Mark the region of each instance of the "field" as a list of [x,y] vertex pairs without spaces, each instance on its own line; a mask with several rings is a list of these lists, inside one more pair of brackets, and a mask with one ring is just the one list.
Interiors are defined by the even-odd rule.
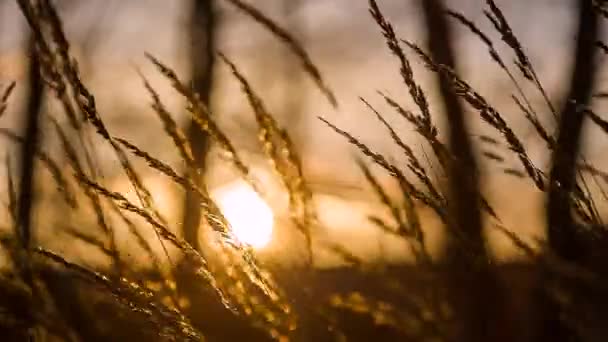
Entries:
[[120,341],[134,339],[184,341],[369,341],[604,341],[608,316],[606,203],[608,175],[603,154],[608,124],[604,116],[603,63],[608,47],[602,37],[608,6],[593,0],[560,1],[554,8],[543,2],[411,0],[405,6],[395,1],[341,2],[198,0],[186,5],[108,1],[106,9],[84,1],[18,0],[0,8],[11,17],[0,42],[0,138],[3,142],[2,205],[0,212],[0,337],[17,341]]

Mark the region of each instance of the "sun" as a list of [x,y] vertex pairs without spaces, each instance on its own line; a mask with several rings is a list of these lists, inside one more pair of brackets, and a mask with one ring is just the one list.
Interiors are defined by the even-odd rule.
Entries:
[[242,242],[258,249],[265,247],[270,241],[272,237],[274,218],[273,212],[269,206],[250,185],[243,181],[239,180],[230,183],[219,188],[212,192],[212,196],[229,223],[235,236]]

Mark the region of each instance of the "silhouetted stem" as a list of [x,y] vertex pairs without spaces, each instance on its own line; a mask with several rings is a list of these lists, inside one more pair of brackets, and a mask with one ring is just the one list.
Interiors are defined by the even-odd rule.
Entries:
[[[456,319],[460,322],[455,338],[459,341],[497,341],[497,330],[491,324],[497,320],[495,314],[500,308],[495,299],[500,297],[496,280],[490,266],[484,242],[481,218],[478,169],[465,121],[462,105],[445,74],[438,72],[440,93],[447,116],[451,157],[448,164],[449,194],[448,208],[449,212],[448,224],[451,232],[446,248],[445,262],[447,263],[450,297]],[[436,62],[454,69],[456,65],[452,46],[451,31],[444,16],[443,4],[441,0],[423,0],[421,3],[426,20],[430,53]],[[486,304],[493,301],[492,306]]]
[[[208,106],[210,101],[210,94],[212,87],[214,58],[214,32],[215,20],[213,0],[196,0],[192,10],[190,28],[190,53],[192,73],[192,84],[194,89],[200,96],[203,103]],[[210,141],[209,136],[193,120],[189,125],[187,133],[195,164],[188,169],[189,176],[200,187],[202,183],[206,166],[206,159]],[[199,236],[199,229],[201,217],[200,198],[191,191],[187,191],[184,205],[183,222],[183,230],[185,240],[200,251]]]
[[[548,232],[548,243],[553,253],[560,257],[573,262],[580,261],[585,248],[580,242],[571,211],[571,194],[576,185],[577,160],[580,148],[585,109],[591,97],[596,70],[594,60],[595,43],[597,39],[599,29],[597,13],[593,10],[593,0],[579,0],[578,23],[578,30],[574,64],[568,96],[560,117],[557,143],[552,158],[547,210]],[[551,338],[555,341],[569,341],[575,337],[574,332],[567,328],[560,318],[560,307],[547,297],[545,311],[544,324],[541,338]]]

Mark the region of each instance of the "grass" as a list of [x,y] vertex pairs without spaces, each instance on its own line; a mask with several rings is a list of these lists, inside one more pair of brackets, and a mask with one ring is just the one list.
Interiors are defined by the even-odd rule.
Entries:
[[[313,204],[314,195],[304,173],[302,159],[286,129],[265,106],[263,97],[230,57],[218,51],[216,56],[241,85],[241,95],[247,99],[257,126],[259,146],[288,195],[291,226],[304,237],[306,256],[300,266],[282,270],[260,261],[251,247],[238,241],[203,180],[173,167],[107,128],[91,91],[82,80],[55,7],[50,0],[18,0],[21,11],[28,23],[32,36],[28,128],[23,136],[2,128],[0,135],[21,147],[20,155],[7,157],[7,210],[10,221],[1,241],[12,263],[0,279],[0,331],[13,340],[124,340],[134,338],[150,340],[363,340],[371,338],[394,340],[482,341],[538,340],[599,340],[607,331],[602,330],[608,287],[604,258],[608,236],[586,179],[607,180],[607,173],[592,165],[579,151],[585,118],[607,132],[608,123],[589,105],[594,92],[594,54],[607,46],[597,38],[598,22],[607,12],[602,2],[580,0],[578,38],[570,91],[559,113],[503,12],[493,0],[487,0],[482,12],[513,56],[500,56],[497,46],[474,22],[437,0],[428,0],[422,7],[429,29],[429,50],[414,42],[400,39],[378,3],[369,0],[370,15],[398,66],[397,71],[416,108],[410,110],[382,91],[376,99],[405,120],[430,148],[438,165],[426,163],[373,105],[374,100],[361,98],[362,108],[370,112],[407,159],[401,166],[322,116],[318,118],[360,152],[356,164],[389,216],[369,218],[381,230],[406,241],[415,258],[415,265],[375,265],[350,253],[346,239],[341,245],[313,246],[314,235],[321,226]],[[504,173],[530,181],[547,199],[548,239],[532,246],[505,226],[480,187],[478,163],[504,163],[504,157],[489,150],[477,153],[468,128],[470,114],[476,115],[501,138],[480,137],[482,147],[505,144],[522,168],[505,168]],[[451,25],[462,25],[487,47],[489,57],[510,80],[515,91],[511,98],[546,146],[553,163],[548,171],[534,164],[526,146],[497,108],[459,74],[449,34]],[[33,236],[36,199],[47,195],[33,185],[47,171],[69,213],[92,212],[94,223],[87,231],[64,229],[71,237],[101,251],[109,263],[104,267],[75,263]],[[262,196],[264,190],[234,146],[233,139],[220,128],[206,103],[167,65],[147,52],[146,58],[184,100],[192,120],[228,157],[229,165]],[[164,218],[133,161],[144,161],[147,167],[181,190],[195,194],[202,214],[199,229],[204,240],[197,246],[172,231],[177,223]],[[292,35],[250,4],[235,0],[226,0],[285,43],[328,102],[336,108],[338,100],[309,55]],[[137,70],[154,110],[183,165],[190,168],[195,164],[194,147],[148,79]],[[528,258],[524,265],[500,265],[491,258],[482,230],[495,229],[512,241]],[[108,145],[137,198],[110,189],[99,165],[93,139]],[[442,256],[432,256],[428,249],[420,208],[427,208],[446,226],[448,242]],[[144,271],[127,263],[117,240],[119,231],[127,231],[152,262]],[[411,58],[419,59],[435,75],[443,103],[432,103],[413,72]],[[322,246],[343,257],[352,266],[327,272],[315,268],[315,254]],[[41,88],[45,87],[61,106],[61,114],[41,110]],[[392,198],[377,178],[376,171],[388,174],[398,186],[400,198]],[[534,108],[521,82],[529,82],[543,98],[545,109]],[[15,82],[0,89],[0,118],[11,103]],[[447,140],[442,140],[435,121],[442,105],[447,116]],[[46,151],[42,140],[51,133],[60,141],[60,151]],[[559,130],[553,133],[537,119],[548,110]],[[159,256],[142,230],[150,229],[163,249]],[[54,232],[62,229],[43,220],[35,228]],[[13,159],[21,160],[19,178],[12,170]],[[68,173],[59,162],[67,159]],[[53,132],[41,131],[48,123]]]

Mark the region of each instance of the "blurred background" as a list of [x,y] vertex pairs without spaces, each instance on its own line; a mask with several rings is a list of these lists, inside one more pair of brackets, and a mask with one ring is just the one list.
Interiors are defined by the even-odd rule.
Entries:
[[[303,44],[337,98],[339,107],[333,108],[284,45],[254,21],[223,1],[215,1],[213,32],[215,47],[237,64],[271,112],[290,133],[303,160],[305,176],[313,190],[320,221],[313,234],[317,266],[333,266],[341,259],[322,246],[327,242],[340,242],[352,253],[365,259],[391,262],[412,260],[405,241],[384,233],[369,221],[369,216],[390,216],[370,189],[355,162],[359,152],[317,118],[321,116],[404,166],[405,158],[381,124],[359,99],[363,97],[378,109],[403,138],[422,156],[430,150],[407,123],[385,104],[378,91],[390,94],[407,108],[415,109],[399,74],[397,61],[387,50],[379,30],[368,13],[367,0],[270,0],[254,2],[256,7],[291,32]],[[178,169],[184,167],[152,109],[138,70],[147,78],[180,124],[187,128],[189,120],[184,101],[144,57],[146,51],[173,68],[182,80],[191,80],[192,61],[190,31],[193,3],[189,1],[133,0],[64,0],[56,2],[85,83],[94,94],[102,117],[114,135],[127,138],[141,148]],[[302,241],[287,217],[287,196],[259,145],[254,115],[240,87],[224,63],[214,63],[210,99],[213,114],[266,189],[265,201],[272,210],[272,234],[260,242],[258,254],[282,263],[297,260]],[[571,0],[503,0],[498,2],[525,48],[552,100],[561,100],[571,68],[571,51],[574,40]],[[478,153],[491,152],[504,158],[503,163],[481,158],[485,192],[507,227],[529,240],[543,235],[543,197],[530,180],[505,174],[504,169],[522,169],[513,154],[500,145],[480,147]],[[509,96],[516,90],[489,57],[486,47],[466,29],[454,23],[458,68],[461,74],[500,111],[526,144],[536,164],[546,171],[549,155]],[[18,82],[0,126],[20,131],[27,83],[27,26],[14,1],[0,1],[0,85]],[[426,36],[416,0],[378,0],[400,37],[425,45]],[[177,228],[181,223],[183,194],[155,171],[135,163],[165,214]],[[228,193],[243,191],[243,185],[220,153],[212,148],[207,160],[205,179],[220,203]],[[447,4],[476,23],[494,41],[499,51],[511,56],[483,15],[483,0],[453,0]],[[102,160],[105,179],[110,188],[128,194],[130,189],[107,145],[99,144],[97,151]],[[436,89],[431,75],[414,55],[410,55],[416,77],[429,97],[432,112],[441,129],[443,118],[441,105],[435,105]],[[94,262],[97,256],[90,250],[71,241],[67,245],[57,232],[39,231],[38,238],[50,241],[64,254]],[[590,126],[584,155],[600,169],[608,167],[608,161],[603,156],[607,141]],[[439,250],[443,229],[438,219],[420,208],[431,251]],[[87,218],[67,217],[63,212],[51,209],[55,202],[50,197],[42,204],[37,216],[60,223],[70,220],[80,227],[86,226]],[[505,238],[488,230],[489,240],[498,259],[504,260],[522,257]],[[553,127],[552,117],[539,94],[530,88],[529,96],[546,126]],[[469,122],[473,136],[496,135],[471,112]],[[395,197],[400,191],[388,175],[376,168],[372,170]],[[228,206],[256,207],[248,194],[226,202]],[[7,140],[0,140],[0,160],[16,147]],[[43,146],[50,151],[57,147],[57,140],[50,134]],[[46,107],[60,109],[51,95]],[[598,77],[599,91],[605,83],[605,72]],[[269,220],[255,216],[266,209],[255,210],[252,220]],[[5,177],[6,167],[1,167],[0,179]],[[606,107],[597,102],[598,114]]]

